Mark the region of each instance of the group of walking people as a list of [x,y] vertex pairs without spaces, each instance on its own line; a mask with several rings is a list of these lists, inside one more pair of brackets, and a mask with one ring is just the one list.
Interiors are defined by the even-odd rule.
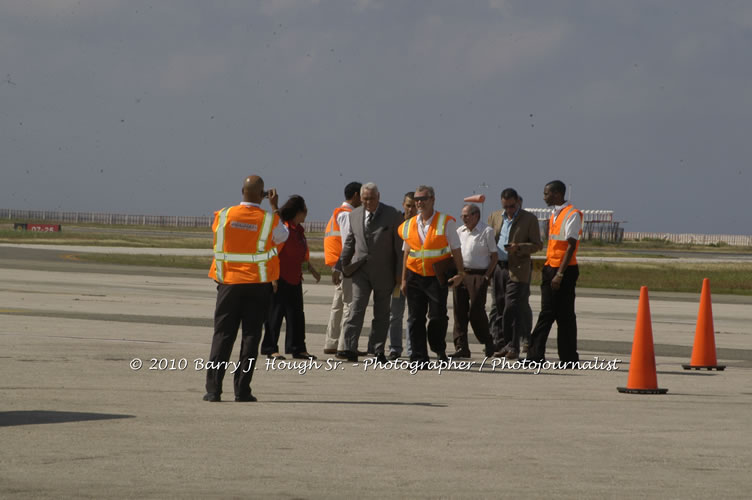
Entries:
[[[453,216],[437,211],[434,187],[422,185],[404,195],[402,211],[381,202],[377,184],[351,182],[344,188],[344,201],[333,211],[324,236],[325,264],[331,267],[335,289],[323,353],[356,363],[360,356],[373,355],[379,363],[403,356],[402,327],[404,310],[407,305],[407,331],[405,346],[408,358],[422,367],[429,367],[429,348],[439,360],[471,357],[467,328],[470,324],[486,355],[517,359],[525,352],[528,360],[543,361],[548,334],[555,320],[558,326],[557,344],[560,361],[578,361],[574,300],[578,270],[576,255],[582,233],[582,214],[565,199],[565,184],[554,180],[544,186],[544,201],[554,209],[548,224],[548,245],[542,275],[540,312],[534,329],[529,301],[532,270],[531,255],[543,248],[537,217],[522,208],[522,198],[512,187],[501,191],[501,208],[482,223],[479,206],[469,203],[462,208],[460,227]],[[255,401],[250,385],[263,327],[267,326],[260,352],[272,358],[282,358],[277,344],[283,317],[287,323],[285,352],[295,358],[315,359],[305,344],[301,264],[305,263],[318,283],[320,275],[311,264],[302,225],[307,212],[304,200],[296,194],[280,209],[276,190],[265,191],[262,178],[253,175],[244,180],[242,204],[216,212],[214,224],[214,259],[209,275],[218,283],[214,334],[207,373],[205,401],[221,401],[222,382],[238,329],[242,322],[241,367],[234,371],[235,401]],[[454,321],[454,350],[447,355],[447,301],[450,287],[453,291]],[[373,299],[373,317],[366,351],[359,350],[359,340],[371,295]],[[486,313],[486,295],[491,286],[493,302],[490,318]],[[259,204],[267,197],[273,211],[265,211]]]

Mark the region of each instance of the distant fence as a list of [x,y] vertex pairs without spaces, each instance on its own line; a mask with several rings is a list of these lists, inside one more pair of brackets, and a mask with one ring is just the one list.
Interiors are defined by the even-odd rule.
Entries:
[[145,215],[135,215],[111,213],[47,211],[27,210],[0,209],[0,219],[21,220],[49,221],[59,223],[87,223],[121,225],[133,225],[187,227],[210,227],[214,218],[207,216],[167,216]]
[[[582,210],[583,216],[583,234],[582,238],[585,240],[598,240],[606,242],[621,242],[624,234],[624,229],[620,227],[620,223],[613,220],[613,210]],[[548,235],[548,222],[553,210],[549,208],[526,208],[526,210],[534,214],[539,220],[542,239],[546,239]]]
[[710,245],[716,245],[720,243],[724,243],[733,246],[752,246],[752,236],[738,235],[717,235],[695,234],[680,234],[649,232],[624,232],[624,240],[642,240],[647,239],[662,240],[674,243],[687,244]]
[[[611,210],[582,210],[583,214],[583,222],[588,223],[588,222],[601,223],[609,223],[613,222],[613,216],[614,212]],[[540,220],[548,220],[553,210],[549,208],[527,208],[524,209],[534,214]]]
[[[214,216],[180,216],[140,215],[109,213],[48,211],[5,209],[0,209],[0,220],[4,219],[15,222],[43,221],[57,224],[70,223],[89,223],[111,225],[133,225],[169,227],[211,228]],[[629,232],[620,227],[618,222],[613,222],[613,212],[602,210],[584,210],[583,238],[587,240],[599,240],[611,242],[618,242],[625,240],[655,239],[684,244],[716,245],[722,243],[734,246],[752,246],[752,236],[738,235],[677,234],[653,232]],[[542,237],[547,237],[549,209],[528,209],[539,218]],[[327,221],[311,221],[303,224],[307,232],[324,232]]]
[[[45,221],[59,223],[87,223],[113,225],[138,225],[147,226],[172,227],[211,228],[214,216],[176,216],[142,215],[88,212],[73,212],[26,210],[0,209],[0,218],[18,222],[39,221]],[[326,222],[314,221],[303,224],[307,232],[321,232],[325,230]]]

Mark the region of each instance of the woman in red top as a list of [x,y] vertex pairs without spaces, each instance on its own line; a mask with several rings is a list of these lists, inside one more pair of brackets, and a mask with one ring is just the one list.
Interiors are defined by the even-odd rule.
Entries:
[[321,275],[312,265],[309,259],[309,252],[302,224],[307,216],[307,209],[304,199],[298,195],[294,195],[279,209],[280,216],[287,226],[290,233],[279,254],[280,266],[280,275],[276,292],[273,296],[268,318],[265,324],[265,333],[260,352],[270,358],[285,359],[279,352],[278,342],[283,318],[286,323],[285,353],[291,354],[293,358],[302,359],[317,358],[307,352],[305,341],[305,323],[302,282],[302,263],[307,262],[309,270],[318,284]]

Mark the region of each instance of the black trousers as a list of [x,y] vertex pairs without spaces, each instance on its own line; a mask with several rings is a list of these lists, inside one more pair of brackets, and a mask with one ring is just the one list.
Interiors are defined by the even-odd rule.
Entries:
[[492,277],[491,296],[492,294],[492,306],[489,315],[489,330],[496,348],[498,350],[505,346],[503,332],[503,312],[505,304],[503,278],[503,270],[498,263],[494,270]]
[[242,336],[239,361],[240,365],[234,372],[234,388],[235,396],[243,397],[251,394],[250,385],[258,352],[258,348],[262,332],[262,326],[266,317],[272,293],[272,286],[269,282],[259,284],[218,284],[214,321],[214,331],[209,360],[215,364],[219,363],[220,367],[206,370],[206,389],[207,393],[222,394],[222,383],[240,324],[242,323]]
[[468,273],[462,283],[453,289],[454,323],[454,330],[453,335],[454,345],[457,351],[468,351],[468,322],[472,326],[473,332],[481,344],[485,346],[485,351],[488,356],[493,354],[494,345],[489,330],[489,321],[485,310],[487,290],[488,286],[483,273],[473,274]]
[[541,309],[536,326],[532,332],[528,354],[528,359],[541,361],[544,357],[547,340],[554,320],[557,324],[557,347],[560,361],[569,362],[579,361],[579,356],[577,350],[577,327],[575,311],[575,289],[580,270],[576,265],[567,267],[561,282],[559,290],[555,291],[551,288],[551,282],[559,269],[544,265],[542,273],[541,296]]
[[[507,306],[508,294],[506,283],[510,282],[508,270],[499,263],[495,269],[492,282],[492,294],[493,300],[491,310],[489,314],[489,322],[491,334],[497,349],[504,347],[509,343],[504,325],[504,312]],[[520,341],[528,345],[533,325],[533,313],[529,302],[530,288],[528,283],[524,289],[513,293],[517,307],[521,308],[523,326],[518,332]],[[518,318],[511,318],[513,325]]]
[[302,283],[293,285],[280,278],[277,291],[272,298],[268,316],[265,326],[265,332],[261,348],[261,353],[266,355],[279,352],[278,342],[283,318],[286,324],[285,353],[296,354],[307,352],[305,340],[305,321]]
[[412,350],[411,361],[424,361],[429,359],[428,352],[428,345],[438,355],[446,355],[446,336],[448,325],[447,307],[448,287],[440,285],[438,279],[434,276],[422,276],[407,269],[407,275],[408,333],[410,337]]
[[520,282],[512,281],[508,269],[503,269],[501,274],[504,290],[504,309],[502,315],[504,344],[509,345],[519,350],[521,340],[529,338],[532,325],[532,318],[528,319],[528,310],[532,316],[529,304],[530,288],[530,284]]

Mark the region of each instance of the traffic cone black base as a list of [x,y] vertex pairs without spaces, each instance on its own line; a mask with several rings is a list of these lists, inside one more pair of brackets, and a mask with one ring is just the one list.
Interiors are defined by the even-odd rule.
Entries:
[[666,394],[668,391],[668,389],[657,388],[655,389],[632,389],[624,387],[617,387],[618,392],[622,393],[637,394]]
[[699,370],[704,369],[709,370],[713,370],[722,371],[727,367],[724,365],[700,366],[695,366],[687,364],[682,365],[682,367],[686,370],[692,370],[690,369]]

